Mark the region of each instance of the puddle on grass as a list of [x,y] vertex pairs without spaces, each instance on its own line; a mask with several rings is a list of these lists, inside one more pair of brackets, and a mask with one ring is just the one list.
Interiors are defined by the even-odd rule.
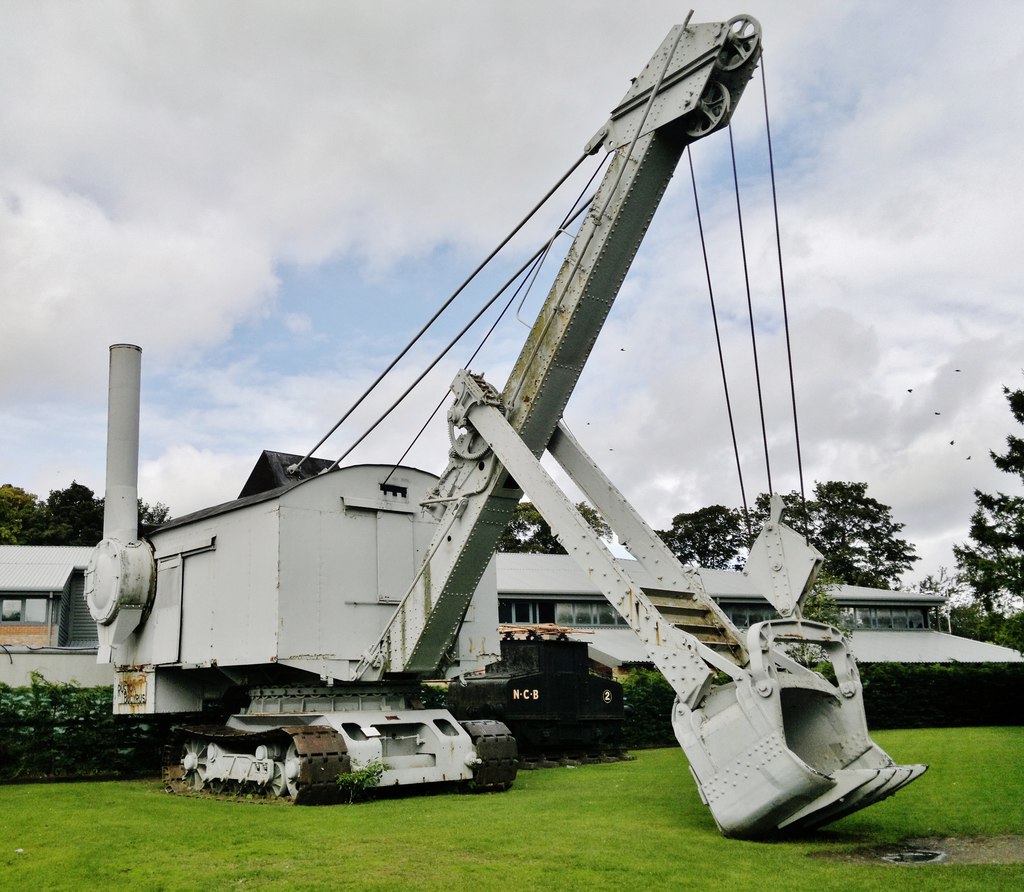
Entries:
[[946,852],[930,850],[923,850],[916,849],[896,852],[883,855],[881,860],[893,863],[900,864],[918,864],[939,863],[946,860],[948,856]]
[[848,863],[904,866],[908,865],[927,866],[951,864],[1024,864],[1024,835],[1005,835],[987,837],[956,837],[917,839],[907,839],[901,844],[863,847],[854,849],[835,849],[815,852],[810,857]]

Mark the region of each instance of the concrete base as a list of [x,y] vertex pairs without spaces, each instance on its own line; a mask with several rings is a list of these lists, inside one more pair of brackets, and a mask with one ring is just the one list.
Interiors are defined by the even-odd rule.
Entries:
[[29,648],[8,645],[0,647],[0,682],[13,687],[28,687],[31,683],[31,673],[37,672],[50,683],[74,682],[84,687],[113,686],[114,673],[112,664],[96,664],[96,649],[75,651],[53,648]]

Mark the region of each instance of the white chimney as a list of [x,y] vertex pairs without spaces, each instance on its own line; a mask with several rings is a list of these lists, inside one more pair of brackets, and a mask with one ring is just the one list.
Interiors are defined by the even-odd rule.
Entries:
[[103,535],[105,539],[114,539],[124,543],[136,542],[138,534],[138,472],[141,372],[141,347],[129,344],[114,344],[110,348],[106,482]]

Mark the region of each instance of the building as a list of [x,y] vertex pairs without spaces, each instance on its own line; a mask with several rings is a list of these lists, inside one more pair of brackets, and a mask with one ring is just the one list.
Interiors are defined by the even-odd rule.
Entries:
[[108,667],[96,666],[96,628],[84,599],[84,575],[93,548],[73,546],[0,546],[0,682],[15,686],[28,685],[33,672],[38,672],[51,682],[76,681],[84,685],[105,684],[113,679]]
[[[568,555],[498,554],[497,564],[500,622],[514,624],[555,623],[579,629],[581,639],[588,642],[592,660],[615,671],[649,663],[641,643],[588,577]],[[851,648],[859,663],[895,662],[948,663],[1024,662],[1024,656],[1012,649],[954,636],[942,630],[942,596],[903,591],[889,591],[843,585],[834,594],[851,632]],[[750,586],[746,577],[740,572],[702,569],[701,576],[706,589],[738,628],[745,629],[752,624],[778,616],[770,604]],[[629,572],[642,586],[661,587],[638,566]]]
[[[0,546],[0,591],[3,613],[0,623],[0,681],[10,685],[27,685],[32,671],[40,672],[50,681],[75,680],[83,684],[111,684],[113,676],[110,665],[95,665],[97,634],[84,600],[84,571],[92,549],[85,547]],[[583,571],[567,555],[499,554],[496,561],[499,623],[517,625],[553,623],[579,630],[571,636],[587,642],[593,663],[617,673],[649,662],[640,642]],[[851,647],[858,662],[979,663],[1024,662],[1022,655],[1011,649],[955,636],[943,630],[942,596],[841,585],[834,595],[852,632]],[[776,615],[770,605],[751,588],[741,572],[703,570],[704,585],[736,626],[743,628]],[[629,571],[642,585],[647,578],[640,567]]]

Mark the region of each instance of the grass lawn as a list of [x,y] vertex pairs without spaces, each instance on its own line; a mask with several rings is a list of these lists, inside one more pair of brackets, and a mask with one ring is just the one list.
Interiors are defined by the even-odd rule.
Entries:
[[874,739],[899,762],[930,762],[930,772],[899,794],[812,835],[784,842],[754,843],[723,839],[698,797],[680,749],[643,751],[634,762],[522,772],[510,793],[486,795],[448,793],[321,808],[196,799],[166,795],[157,781],[0,786],[0,889],[224,889],[228,888],[522,890],[815,890],[1018,890],[1024,888],[1024,863],[895,865],[879,861],[849,863],[822,855],[893,844],[910,837],[998,836],[1024,833],[1024,727],[878,732]]

